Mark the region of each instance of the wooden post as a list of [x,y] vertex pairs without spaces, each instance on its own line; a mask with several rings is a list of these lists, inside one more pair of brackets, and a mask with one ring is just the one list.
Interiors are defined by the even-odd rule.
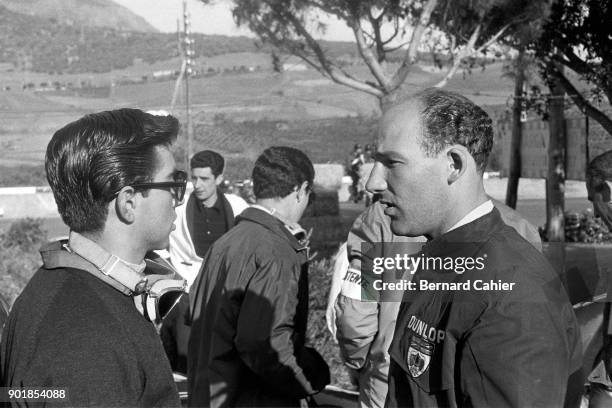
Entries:
[[567,285],[567,280],[565,274],[564,198],[566,166],[566,151],[567,145],[564,112],[564,101],[565,93],[558,79],[554,74],[555,70],[563,71],[559,65],[551,67],[552,74],[549,81],[549,86],[551,93],[549,101],[549,130],[548,161],[546,213],[547,217],[547,236],[549,243],[549,259],[565,285]]
[[[547,211],[547,235],[549,242],[564,242],[564,202],[566,159],[566,149],[567,145],[564,112],[564,99],[565,93],[559,82],[553,74],[549,84],[551,95],[549,102],[549,129],[547,189],[548,200]],[[561,66],[554,69],[562,70]]]
[[509,173],[508,178],[505,203],[511,208],[516,209],[517,199],[517,193],[521,171],[522,162],[521,158],[522,130],[521,113],[524,106],[524,94],[523,89],[525,81],[524,64],[524,48],[520,47],[515,66],[515,78],[514,97],[512,113],[512,131],[510,147]]

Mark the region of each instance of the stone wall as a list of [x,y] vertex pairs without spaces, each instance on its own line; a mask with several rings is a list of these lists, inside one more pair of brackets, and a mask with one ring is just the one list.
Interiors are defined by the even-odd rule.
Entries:
[[[567,146],[566,158],[567,156],[566,179],[571,180],[584,180],[586,165],[591,159],[604,152],[612,149],[612,136],[607,133],[598,122],[584,116],[572,116],[566,118]],[[549,127],[547,122],[535,117],[523,123],[523,141],[521,149],[522,163],[522,177],[531,178],[545,178],[547,174],[547,152],[549,136]],[[501,175],[504,177],[508,175],[509,167],[509,156],[511,136],[511,122],[499,119],[496,122],[496,143],[501,143],[502,149],[501,161],[502,165]]]

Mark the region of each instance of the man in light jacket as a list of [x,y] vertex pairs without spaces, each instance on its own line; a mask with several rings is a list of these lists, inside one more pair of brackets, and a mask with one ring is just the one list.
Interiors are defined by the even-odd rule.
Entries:
[[219,153],[205,149],[195,154],[190,161],[192,185],[194,189],[185,204],[177,207],[177,215],[176,228],[170,236],[170,246],[169,250],[172,263],[178,271],[191,285],[201,267],[202,259],[211,245],[234,225],[234,218],[249,206],[241,197],[231,194],[225,194],[220,191],[219,187],[223,181],[224,159]]

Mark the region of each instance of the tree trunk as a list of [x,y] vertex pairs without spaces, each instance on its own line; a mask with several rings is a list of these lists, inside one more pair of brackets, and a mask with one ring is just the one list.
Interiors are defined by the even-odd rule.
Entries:
[[512,131],[510,149],[509,171],[506,195],[506,205],[516,210],[518,185],[521,174],[521,165],[522,167],[521,156],[522,132],[521,113],[523,105],[523,87],[525,82],[524,61],[524,48],[520,47],[516,62],[515,77],[514,98],[512,116]]
[[566,161],[566,138],[564,112],[564,97],[565,93],[556,76],[552,76],[549,85],[551,96],[549,104],[549,134],[548,157],[548,171],[546,187],[547,198],[546,202],[547,208],[547,236],[549,243],[548,255],[552,265],[559,275],[563,283],[567,286],[565,271],[564,197]]
[[547,192],[548,197],[547,214],[547,237],[550,242],[564,242],[564,201],[565,179],[566,157],[566,138],[564,114],[564,96],[565,92],[554,75],[550,81],[549,85],[551,93],[551,97],[549,107],[549,130]]
[[401,91],[400,92],[401,87],[397,89],[386,94],[379,98],[379,107],[382,115],[389,108],[393,106],[394,104],[398,102]]

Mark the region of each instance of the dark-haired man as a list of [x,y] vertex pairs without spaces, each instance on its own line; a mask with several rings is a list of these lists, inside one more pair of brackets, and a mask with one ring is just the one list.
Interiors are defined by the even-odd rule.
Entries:
[[380,128],[382,141],[367,187],[371,192],[378,193],[394,234],[408,236],[424,236],[429,240],[415,257],[422,261],[413,277],[414,287],[405,291],[390,349],[389,392],[386,405],[408,407],[444,407],[449,406],[500,407],[563,406],[569,376],[580,367],[580,337],[574,313],[558,276],[540,252],[504,222],[485,192],[482,178],[493,139],[491,120],[485,112],[466,98],[444,90],[430,89],[390,107],[383,116]]
[[[235,218],[249,205],[240,197],[233,194],[224,194],[219,187],[224,179],[225,160],[219,153],[209,150],[197,152],[190,160],[191,178],[194,189],[185,204],[177,207],[176,229],[171,232],[169,251],[172,264],[190,286],[200,270],[202,259],[212,244],[225,233],[234,226]],[[164,323],[161,334],[173,371],[187,374],[189,327],[186,323],[189,302],[186,295]]]
[[321,390],[330,380],[327,366],[315,350],[304,346],[308,311],[307,247],[302,240],[305,235],[298,223],[308,204],[314,177],[313,165],[306,155],[299,150],[287,147],[272,147],[265,150],[255,163],[252,177],[257,204],[247,209],[238,217],[236,226],[217,241],[206,255],[202,268],[192,288],[190,309],[193,321],[189,347],[189,406],[231,407],[236,406],[299,406],[300,400]]
[[175,302],[187,283],[162,264],[145,260],[146,252],[167,247],[175,216],[174,208],[182,201],[186,186],[186,174],[177,170],[170,148],[177,136],[179,124],[173,116],[154,116],[135,109],[122,109],[87,115],[63,127],[54,134],[47,148],[45,164],[48,179],[62,219],[70,229],[69,240],[52,243],[41,250],[43,265],[34,275],[16,302],[10,314],[2,340],[2,387],[43,389],[52,388],[58,390],[56,402],[73,406],[180,406],[169,364],[156,329],[169,305]]
[[177,207],[177,214],[176,229],[170,234],[170,246],[169,250],[172,262],[180,274],[191,284],[199,271],[202,263],[202,259],[212,244],[233,226],[235,217],[249,206],[240,196],[222,193],[219,188],[224,179],[223,175],[225,163],[224,159],[219,153],[209,150],[204,150],[195,154],[190,161],[192,183],[194,188],[185,205]]

